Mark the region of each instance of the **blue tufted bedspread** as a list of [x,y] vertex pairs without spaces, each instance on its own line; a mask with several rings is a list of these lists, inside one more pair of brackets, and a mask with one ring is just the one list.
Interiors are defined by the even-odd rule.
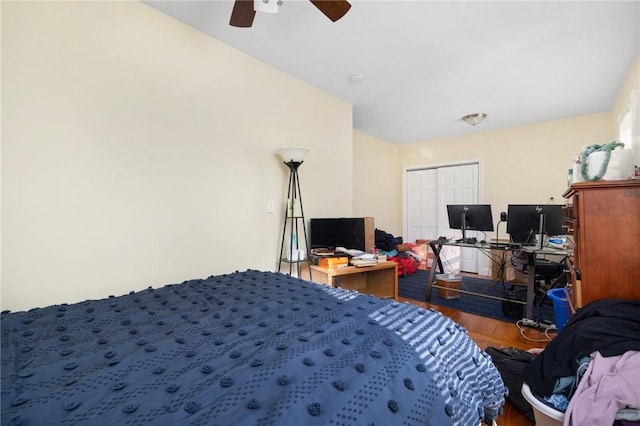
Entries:
[[249,270],[97,300],[39,308],[26,312],[2,313],[1,425],[58,425],[81,424],[127,425],[143,424],[162,425],[357,425],[475,425],[495,418],[503,403],[504,385],[490,358],[469,339],[464,329],[438,312],[317,284],[276,273]]

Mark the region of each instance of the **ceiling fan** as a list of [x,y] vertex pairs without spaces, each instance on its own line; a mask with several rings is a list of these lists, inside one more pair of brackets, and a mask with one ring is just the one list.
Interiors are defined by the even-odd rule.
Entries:
[[[235,0],[230,20],[230,25],[237,27],[251,27],[255,16],[254,0]],[[337,21],[345,15],[351,6],[349,2],[345,0],[309,0],[316,7],[333,22]],[[282,4],[282,0],[256,0],[264,3],[275,2],[279,5]]]

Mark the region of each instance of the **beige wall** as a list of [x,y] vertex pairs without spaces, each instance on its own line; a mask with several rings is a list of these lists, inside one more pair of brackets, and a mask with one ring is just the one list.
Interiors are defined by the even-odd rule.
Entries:
[[[278,257],[288,170],[273,152],[281,146],[304,146],[312,150],[299,170],[306,216],[350,216],[353,208],[352,106],[283,74],[138,2],[2,2],[2,309],[17,310],[56,303],[78,301],[248,268],[274,270]],[[326,176],[340,177],[340,183],[327,191]],[[267,200],[276,201],[277,213],[267,213]]]
[[354,151],[353,173],[354,177],[354,216],[374,216],[376,227],[390,233],[400,236],[402,235],[402,193],[400,189],[402,185],[402,169],[400,163],[399,150],[397,146],[354,129],[353,145]]
[[480,179],[480,202],[490,204],[495,216],[506,209],[508,204],[525,203],[549,203],[551,198],[557,204],[565,204],[561,194],[566,190],[566,177],[574,154],[579,153],[585,144],[609,142],[613,136],[611,128],[611,113],[602,113],[573,118],[493,131],[480,132],[464,136],[430,141],[400,146],[400,158],[403,169],[413,169],[430,167],[473,160],[481,160]]

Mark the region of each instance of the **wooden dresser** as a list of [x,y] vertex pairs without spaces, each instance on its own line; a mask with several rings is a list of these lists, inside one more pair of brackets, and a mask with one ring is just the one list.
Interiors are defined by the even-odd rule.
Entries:
[[625,180],[621,181],[603,181],[574,183],[563,195],[568,201],[567,220],[568,234],[573,235],[575,246],[568,262],[571,278],[567,289],[571,296],[573,307],[579,308],[595,300],[606,298],[623,299],[640,299],[640,180]]

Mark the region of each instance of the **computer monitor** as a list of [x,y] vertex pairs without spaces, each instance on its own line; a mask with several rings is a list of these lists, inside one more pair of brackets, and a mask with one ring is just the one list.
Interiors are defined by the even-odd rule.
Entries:
[[565,220],[565,213],[562,206],[553,204],[539,205],[509,204],[507,212],[507,232],[510,236],[511,242],[527,245],[536,245],[536,234],[543,234],[538,242],[540,249],[544,245],[544,235],[562,235],[566,233],[563,227]]
[[365,218],[310,218],[310,249],[327,248],[332,250],[338,247],[343,247],[349,249],[354,249],[364,251],[368,251],[371,247],[366,248],[367,238],[367,234],[373,234],[373,223]]
[[491,209],[491,205],[485,204],[460,204],[456,205],[447,205],[447,209],[450,229],[460,229],[462,232],[462,238],[461,242],[467,243],[473,240],[466,237],[466,230],[489,231],[493,231],[494,229]]

